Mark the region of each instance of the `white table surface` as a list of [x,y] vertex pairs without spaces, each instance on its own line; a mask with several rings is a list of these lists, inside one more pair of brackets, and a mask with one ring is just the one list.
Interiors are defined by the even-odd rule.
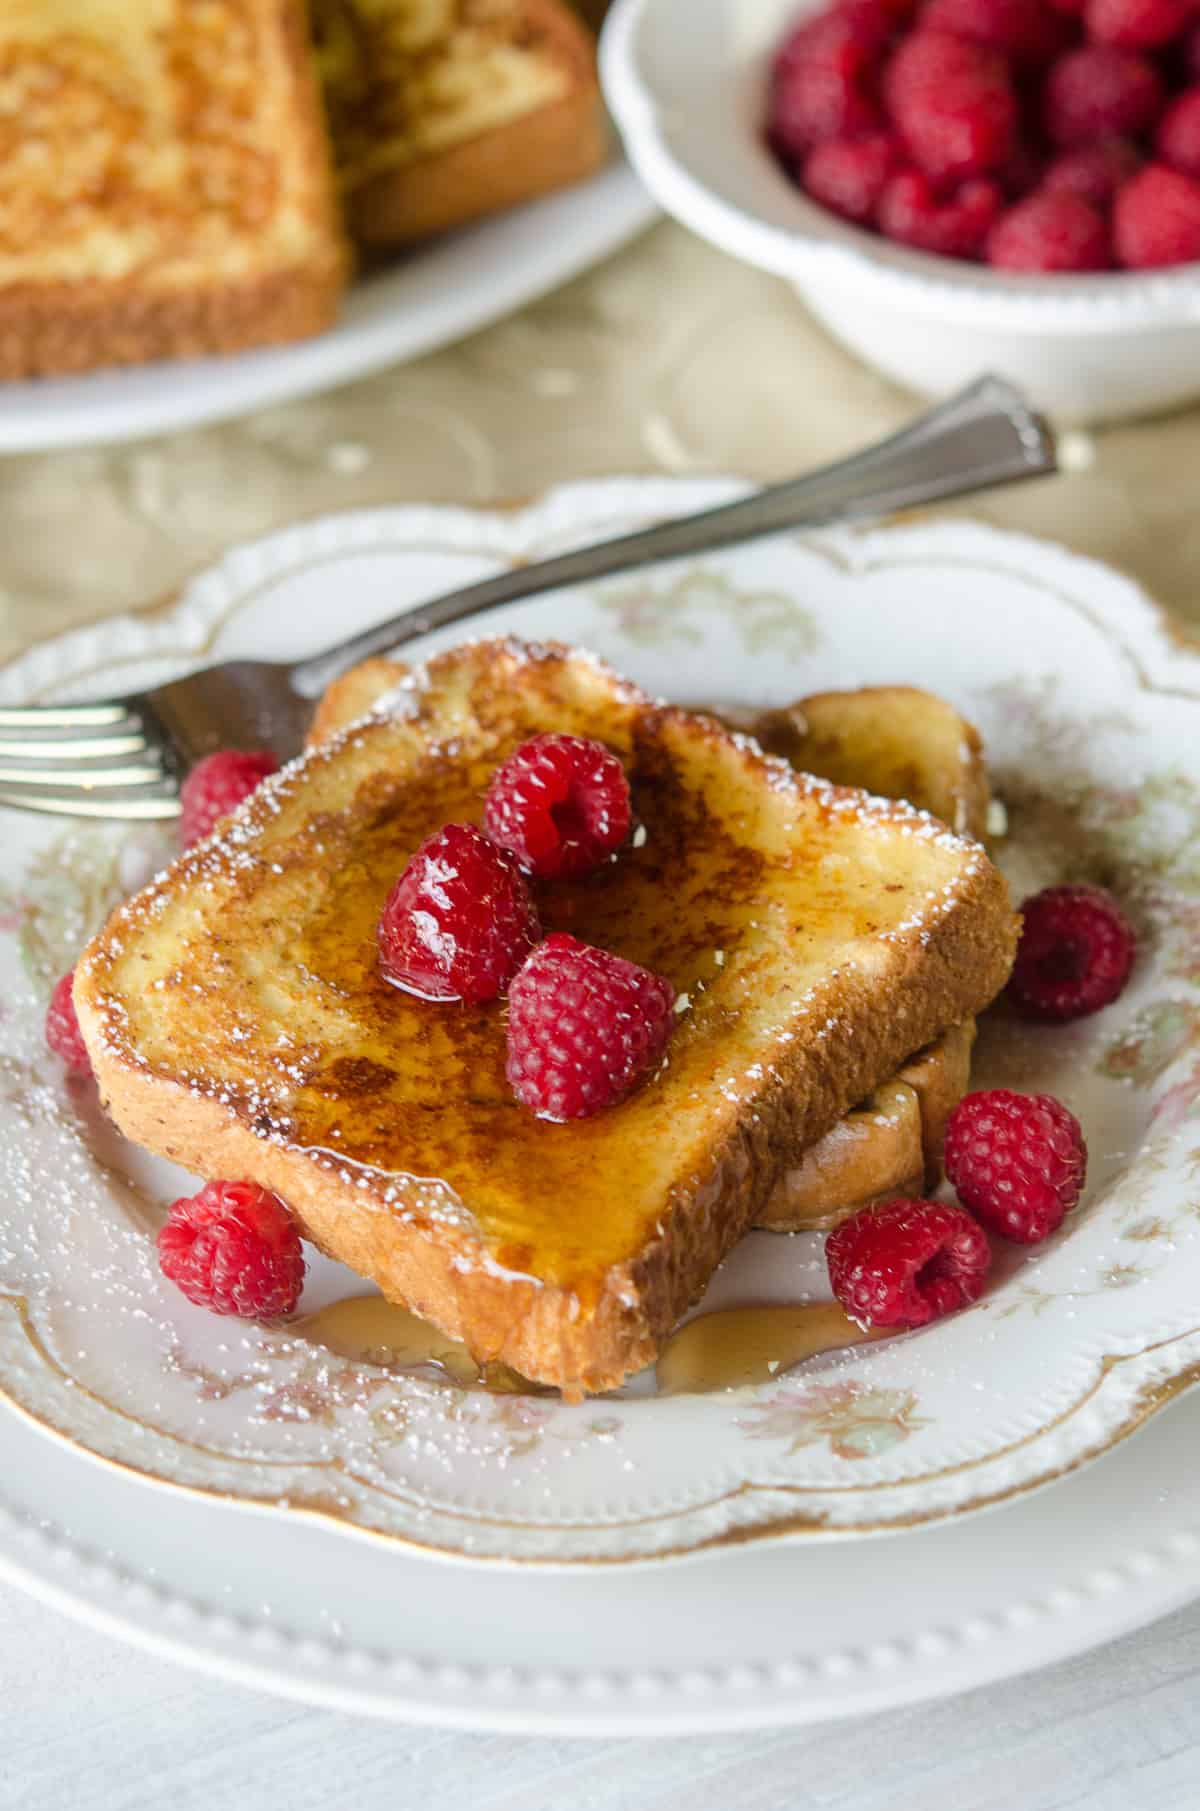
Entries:
[[1200,1606],[1081,1660],[952,1700],[816,1729],[728,1738],[622,1742],[524,1739],[412,1728],[317,1711],[217,1683],[85,1629],[14,1591],[0,1587],[0,1807],[8,1811],[377,1811],[735,1811],[1040,1811],[1195,1811],[1200,1801]]
[[[0,460],[0,658],[73,623],[153,602],[222,548],[287,521],[335,508],[417,499],[488,503],[534,494],[559,478],[628,471],[738,471],[764,479],[791,475],[901,424],[913,403],[830,347],[783,286],[734,264],[667,226],[587,278],[460,347],[329,395],[229,425],[140,446]],[[0,1586],[0,1811],[376,1811],[908,1811],[1200,1811],[1200,1606],[1079,1661],[959,1699],[814,1730],[662,1744],[521,1740],[370,1724],[232,1689],[91,1632]],[[1194,505],[1200,411],[1071,440],[1071,475],[1053,484],[998,493],[967,512],[1060,540],[1132,571],[1195,628],[1200,622],[1200,529]]]

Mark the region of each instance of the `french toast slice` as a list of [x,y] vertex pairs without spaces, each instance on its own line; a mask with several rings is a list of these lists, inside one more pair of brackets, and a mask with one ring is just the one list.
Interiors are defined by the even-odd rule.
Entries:
[[955,1027],[900,1067],[895,1077],[881,1085],[782,1172],[757,1223],[763,1229],[778,1231],[828,1229],[868,1205],[900,1195],[917,1196],[939,1184],[946,1120],[969,1086],[971,1048],[976,1033],[973,1020]]
[[[750,728],[777,753],[824,777],[907,801],[940,817],[949,811],[972,835],[983,837],[990,794],[981,742],[975,728],[939,696],[907,686],[823,693],[750,721]],[[933,1187],[939,1181],[945,1120],[968,1086],[975,1025],[969,1020],[912,1057],[889,1083],[785,1167],[756,1224],[768,1230],[789,1231],[830,1227],[872,1201]],[[355,719],[385,706],[409,672],[403,662],[383,656],[364,661],[334,680],[318,703],[308,738],[311,745]]]
[[[986,1005],[1008,977],[1017,929],[1004,881],[982,851],[920,812],[795,773],[713,719],[654,702],[588,655],[504,639],[458,646],[408,676],[394,710],[354,723],[272,777],[233,817],[115,913],[76,968],[75,1003],[104,1101],[125,1135],[203,1175],[255,1179],[290,1203],[306,1236],[487,1360],[576,1395],[608,1389],[647,1364],[740,1236],[762,1213],[788,1156],[809,1146],[918,1050]],[[448,820],[477,819],[494,768],[531,735],[550,730],[602,738],[624,761],[642,835],[588,878],[539,885],[541,921],[665,973],[679,993],[679,1021],[666,1063],[631,1099],[586,1121],[547,1125],[516,1104],[505,1081],[504,1008],[431,1005],[387,985],[378,974],[374,931],[388,890],[416,845]]]
[[812,694],[783,709],[762,713],[753,730],[763,747],[801,769],[887,797],[908,799],[961,833],[984,840],[990,795],[982,745],[977,730],[947,701],[928,691],[904,685]]
[[225,352],[317,333],[332,321],[348,273],[320,98],[311,59],[302,0],[8,0],[0,17],[0,378],[12,379],[162,358]]
[[384,247],[421,239],[585,178],[599,168],[608,153],[608,138],[596,78],[594,37],[563,0],[312,0],[314,38],[331,124],[339,179],[351,230],[363,245]]

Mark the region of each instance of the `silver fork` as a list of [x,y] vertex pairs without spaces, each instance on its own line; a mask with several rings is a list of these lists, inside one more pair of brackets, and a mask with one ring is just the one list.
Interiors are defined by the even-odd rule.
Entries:
[[178,784],[194,762],[220,746],[268,748],[284,759],[298,753],[316,699],[333,678],[356,662],[498,606],[664,560],[686,557],[750,538],[885,514],[1056,471],[1053,435],[1010,385],[986,377],[898,433],[862,453],[793,481],[758,491],[736,502],[504,572],[416,607],[315,656],[290,664],[244,660],[223,663],[147,691],[99,702],[0,709],[0,804],[46,813],[129,819],[169,818],[178,814]]

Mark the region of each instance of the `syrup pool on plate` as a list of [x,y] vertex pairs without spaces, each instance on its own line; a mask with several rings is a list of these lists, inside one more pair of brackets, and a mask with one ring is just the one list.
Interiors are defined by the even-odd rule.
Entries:
[[[891,1330],[864,1328],[850,1318],[836,1302],[742,1307],[701,1314],[676,1331],[665,1344],[655,1368],[658,1394],[712,1393],[766,1382],[809,1358],[877,1339]],[[454,1382],[500,1394],[551,1394],[501,1364],[478,1365],[464,1346],[419,1317],[377,1295],[344,1297],[296,1320],[292,1328],[305,1339],[355,1363],[401,1368],[424,1364],[435,1366]]]

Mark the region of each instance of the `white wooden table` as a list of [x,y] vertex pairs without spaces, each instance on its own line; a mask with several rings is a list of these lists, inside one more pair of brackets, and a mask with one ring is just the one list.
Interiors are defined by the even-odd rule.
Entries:
[[[379,502],[423,499],[484,503],[532,495],[559,478],[644,470],[790,475],[901,424],[913,403],[833,350],[782,287],[665,226],[601,270],[457,349],[291,408],[151,445],[0,461],[0,658],[73,623],[153,602],[224,546],[300,516]],[[1200,1606],[1083,1660],[957,1700],[817,1730],[663,1744],[518,1740],[375,1725],[250,1694],[200,1677],[85,1630],[9,1589],[0,1590],[0,1811],[376,1811],[810,1811],[895,1811],[908,1806],[993,1811],[1200,1811]],[[1200,539],[1193,478],[1200,461],[1200,411],[1069,442],[1070,480],[989,497],[973,513],[1060,540],[1130,570],[1195,627],[1200,621]]]
[[1200,1802],[1200,1606],[1076,1662],[952,1700],[823,1728],[710,1740],[562,1741],[472,1735],[369,1722],[272,1699],[218,1683],[98,1635],[11,1590],[0,1588],[1,1805],[4,1811],[363,1811],[725,1811],[890,1811],[919,1806],[967,1811],[1195,1811]]

